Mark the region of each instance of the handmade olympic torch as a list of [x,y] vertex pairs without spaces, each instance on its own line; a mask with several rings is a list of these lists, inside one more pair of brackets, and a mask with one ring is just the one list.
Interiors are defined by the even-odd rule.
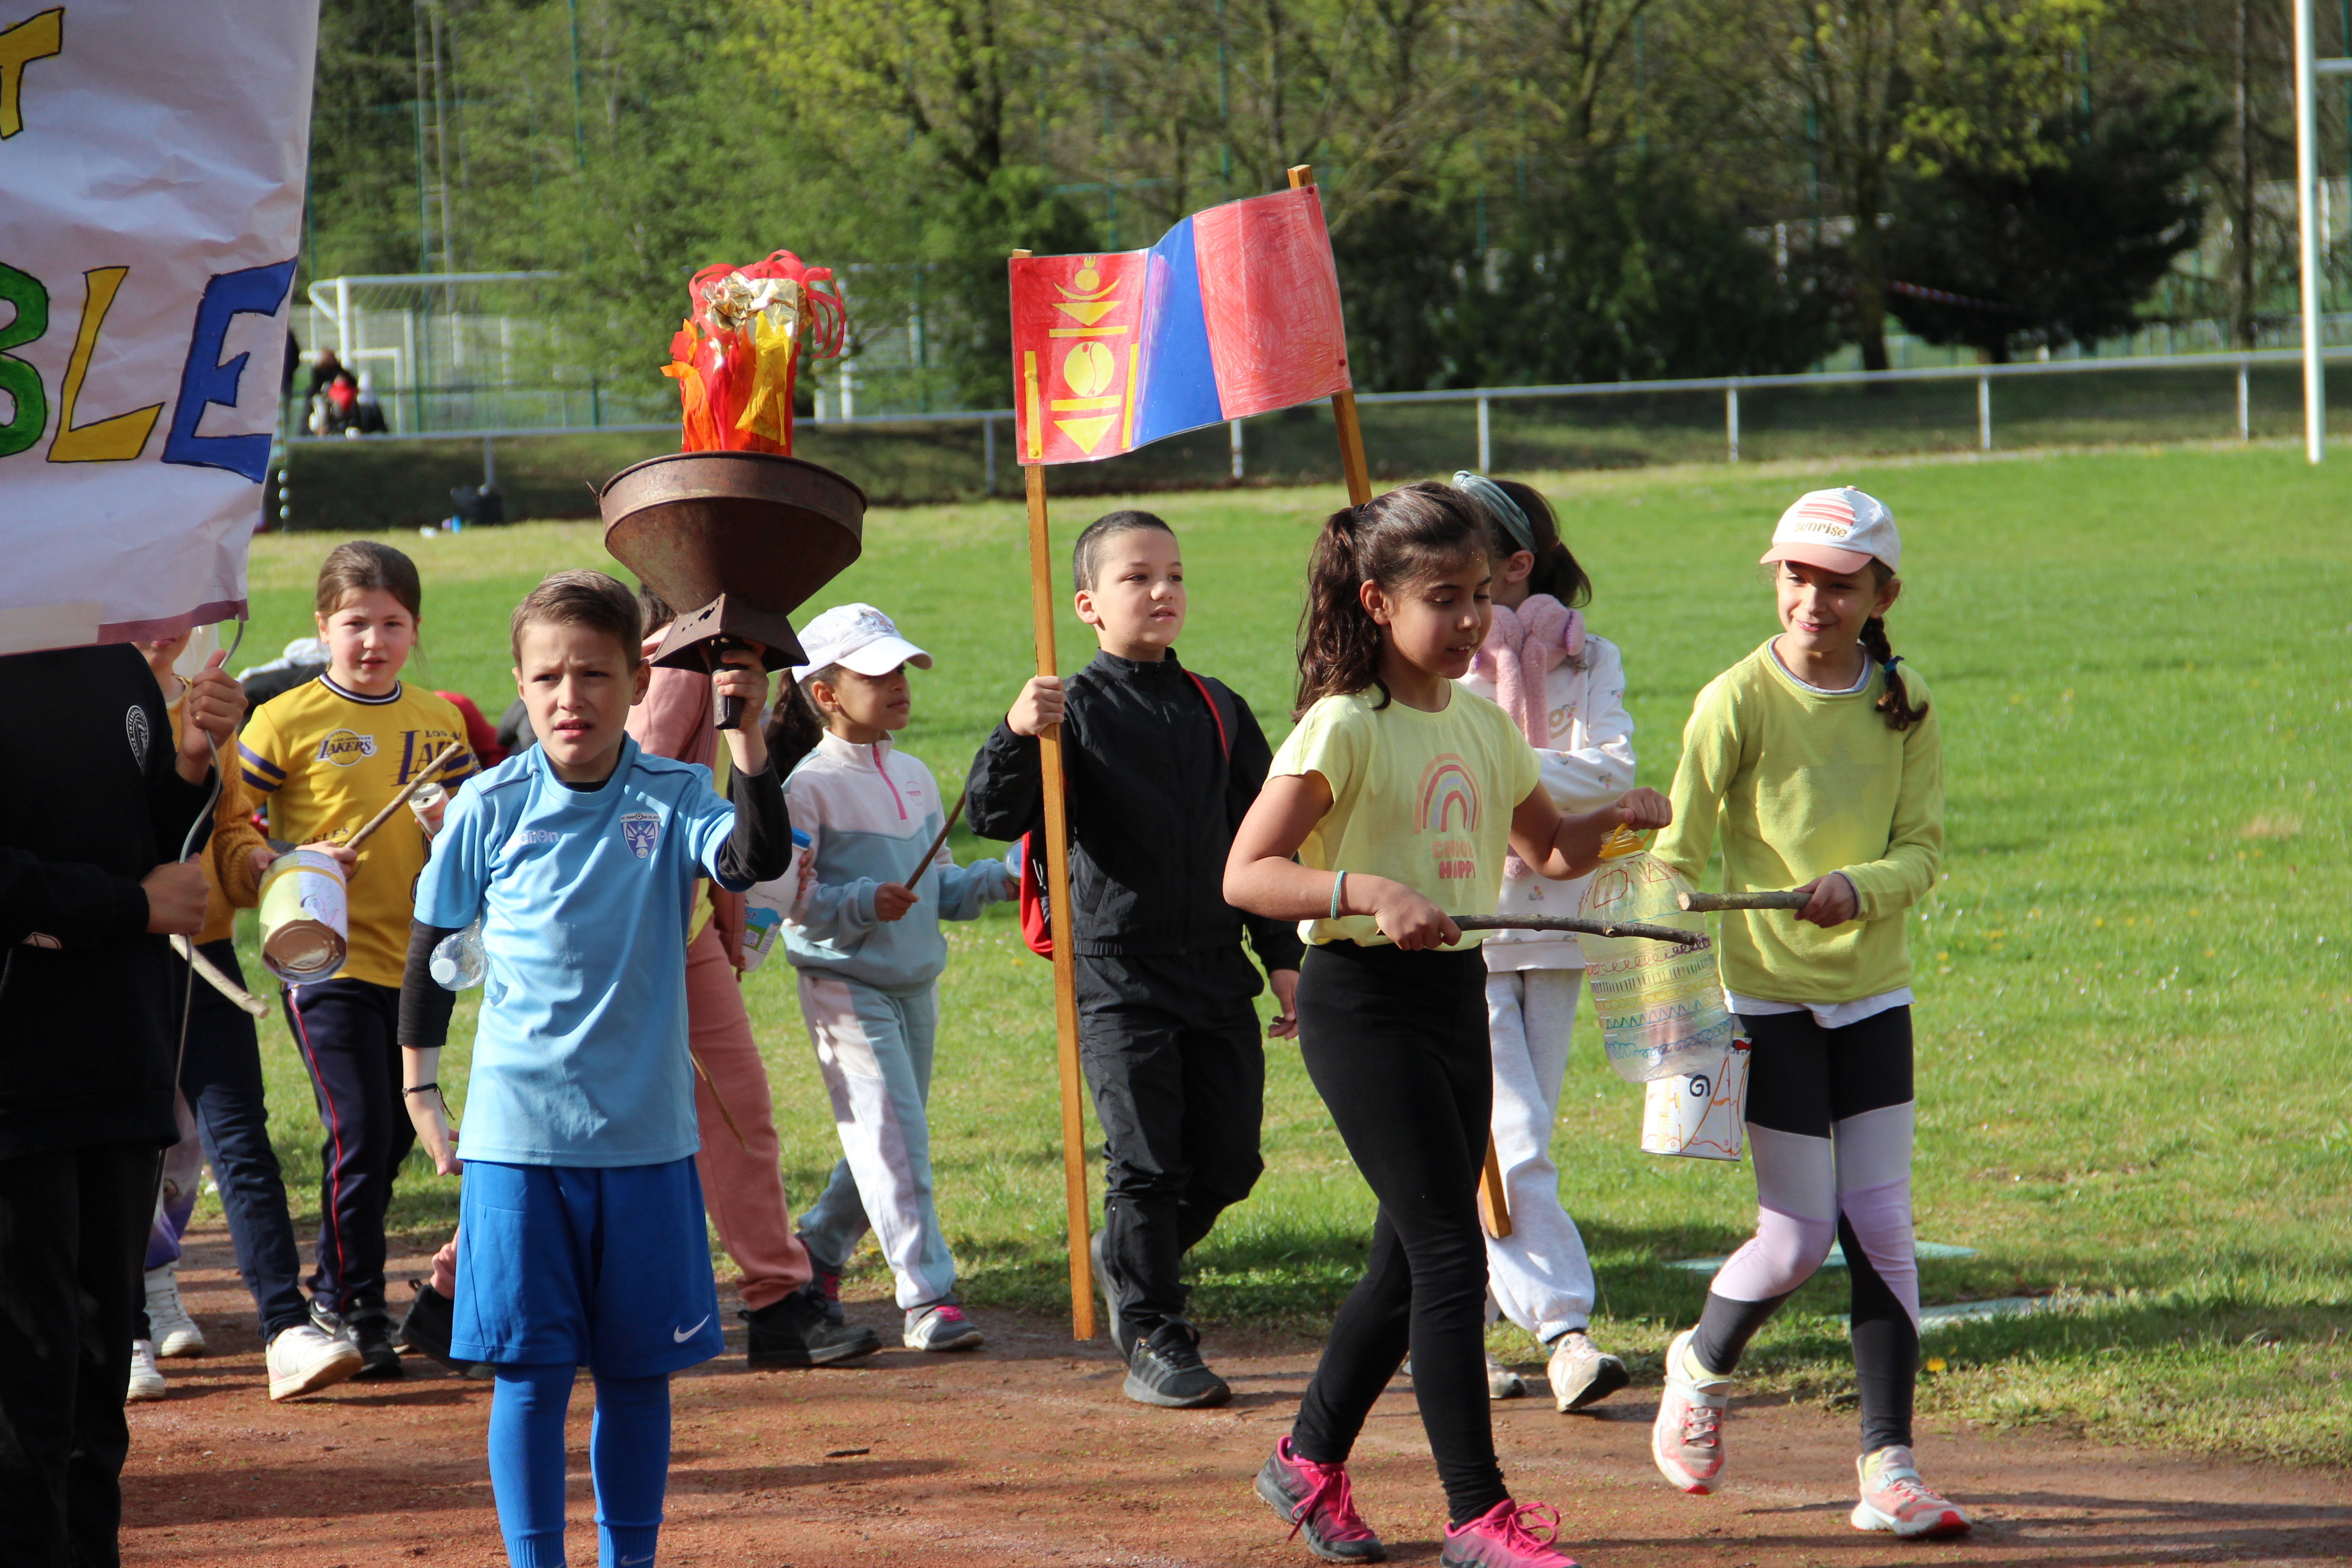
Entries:
[[[688,285],[693,311],[672,342],[673,361],[663,373],[680,383],[683,449],[623,468],[599,492],[607,550],[678,613],[652,663],[709,670],[729,649],[758,645],[769,671],[798,665],[805,657],[787,616],[856,560],[860,552],[866,498],[858,486],[829,469],[791,456],[793,386],[802,359],[835,357],[841,350],[847,322],[827,269],[807,268],[785,250],[750,267],[706,267]],[[733,729],[740,721],[740,702],[730,697],[720,703],[717,727]]]

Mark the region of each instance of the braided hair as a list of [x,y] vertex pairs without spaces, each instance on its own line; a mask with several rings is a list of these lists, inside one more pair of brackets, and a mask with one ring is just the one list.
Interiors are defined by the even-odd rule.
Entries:
[[1475,557],[1490,557],[1489,529],[1485,510],[1460,491],[1435,480],[1399,488],[1329,515],[1312,547],[1298,637],[1298,680],[1293,718],[1300,717],[1320,699],[1381,687],[1380,707],[1386,707],[1391,697],[1378,675],[1384,647],[1381,630],[1361,603],[1360,585],[1370,581],[1389,592]]
[[[1883,616],[1874,616],[1867,619],[1858,639],[1866,655],[1884,670],[1885,689],[1874,705],[1890,728],[1901,733],[1926,716],[1929,704],[1911,705],[1906,687],[1897,669],[1901,658],[1894,653]],[[1875,584],[1882,589],[1895,574],[1882,562],[1874,558],[1869,564]]]

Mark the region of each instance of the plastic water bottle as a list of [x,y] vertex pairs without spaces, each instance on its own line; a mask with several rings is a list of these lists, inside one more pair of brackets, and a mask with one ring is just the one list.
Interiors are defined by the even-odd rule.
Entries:
[[[1641,1083],[1716,1070],[1730,1047],[1736,1024],[1726,1012],[1712,941],[1688,947],[1636,938],[1610,938],[1586,934],[1579,937],[1610,1063],[1623,1079]],[[1602,921],[1637,921],[1704,931],[1704,917],[1681,911],[1676,899],[1690,884],[1644,849],[1602,863],[1587,883],[1580,909],[1582,918]]]
[[434,950],[428,964],[434,981],[455,993],[481,984],[486,977],[487,964],[479,921],[439,942]]

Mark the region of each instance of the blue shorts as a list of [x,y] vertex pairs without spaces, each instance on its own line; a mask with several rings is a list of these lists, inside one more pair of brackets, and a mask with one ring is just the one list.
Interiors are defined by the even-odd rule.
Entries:
[[458,1359],[501,1364],[590,1366],[597,1374],[630,1379],[667,1373],[717,1357],[724,1348],[696,1163],[689,1157],[657,1165],[588,1168],[466,1162],[461,1190],[452,1352]]

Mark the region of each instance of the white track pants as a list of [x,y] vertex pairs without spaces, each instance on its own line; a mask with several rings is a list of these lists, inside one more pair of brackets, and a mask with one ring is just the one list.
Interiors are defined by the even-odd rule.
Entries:
[[1573,1021],[1584,976],[1582,970],[1532,970],[1489,973],[1486,987],[1494,1084],[1493,1131],[1513,1228],[1510,1237],[1486,1239],[1491,1298],[1500,1312],[1546,1343],[1568,1330],[1586,1328],[1596,1295],[1592,1269],[1579,1230],[1561,1205],[1550,1148]]
[[937,988],[900,995],[804,970],[798,976],[799,999],[829,1094],[845,1157],[835,1169],[825,1191],[801,1221],[803,1238],[817,1267],[837,1270],[846,1262],[870,1226],[896,1281],[898,1305],[908,1310],[951,1296],[956,1274],[935,1212],[926,1109],[937,1026]]

